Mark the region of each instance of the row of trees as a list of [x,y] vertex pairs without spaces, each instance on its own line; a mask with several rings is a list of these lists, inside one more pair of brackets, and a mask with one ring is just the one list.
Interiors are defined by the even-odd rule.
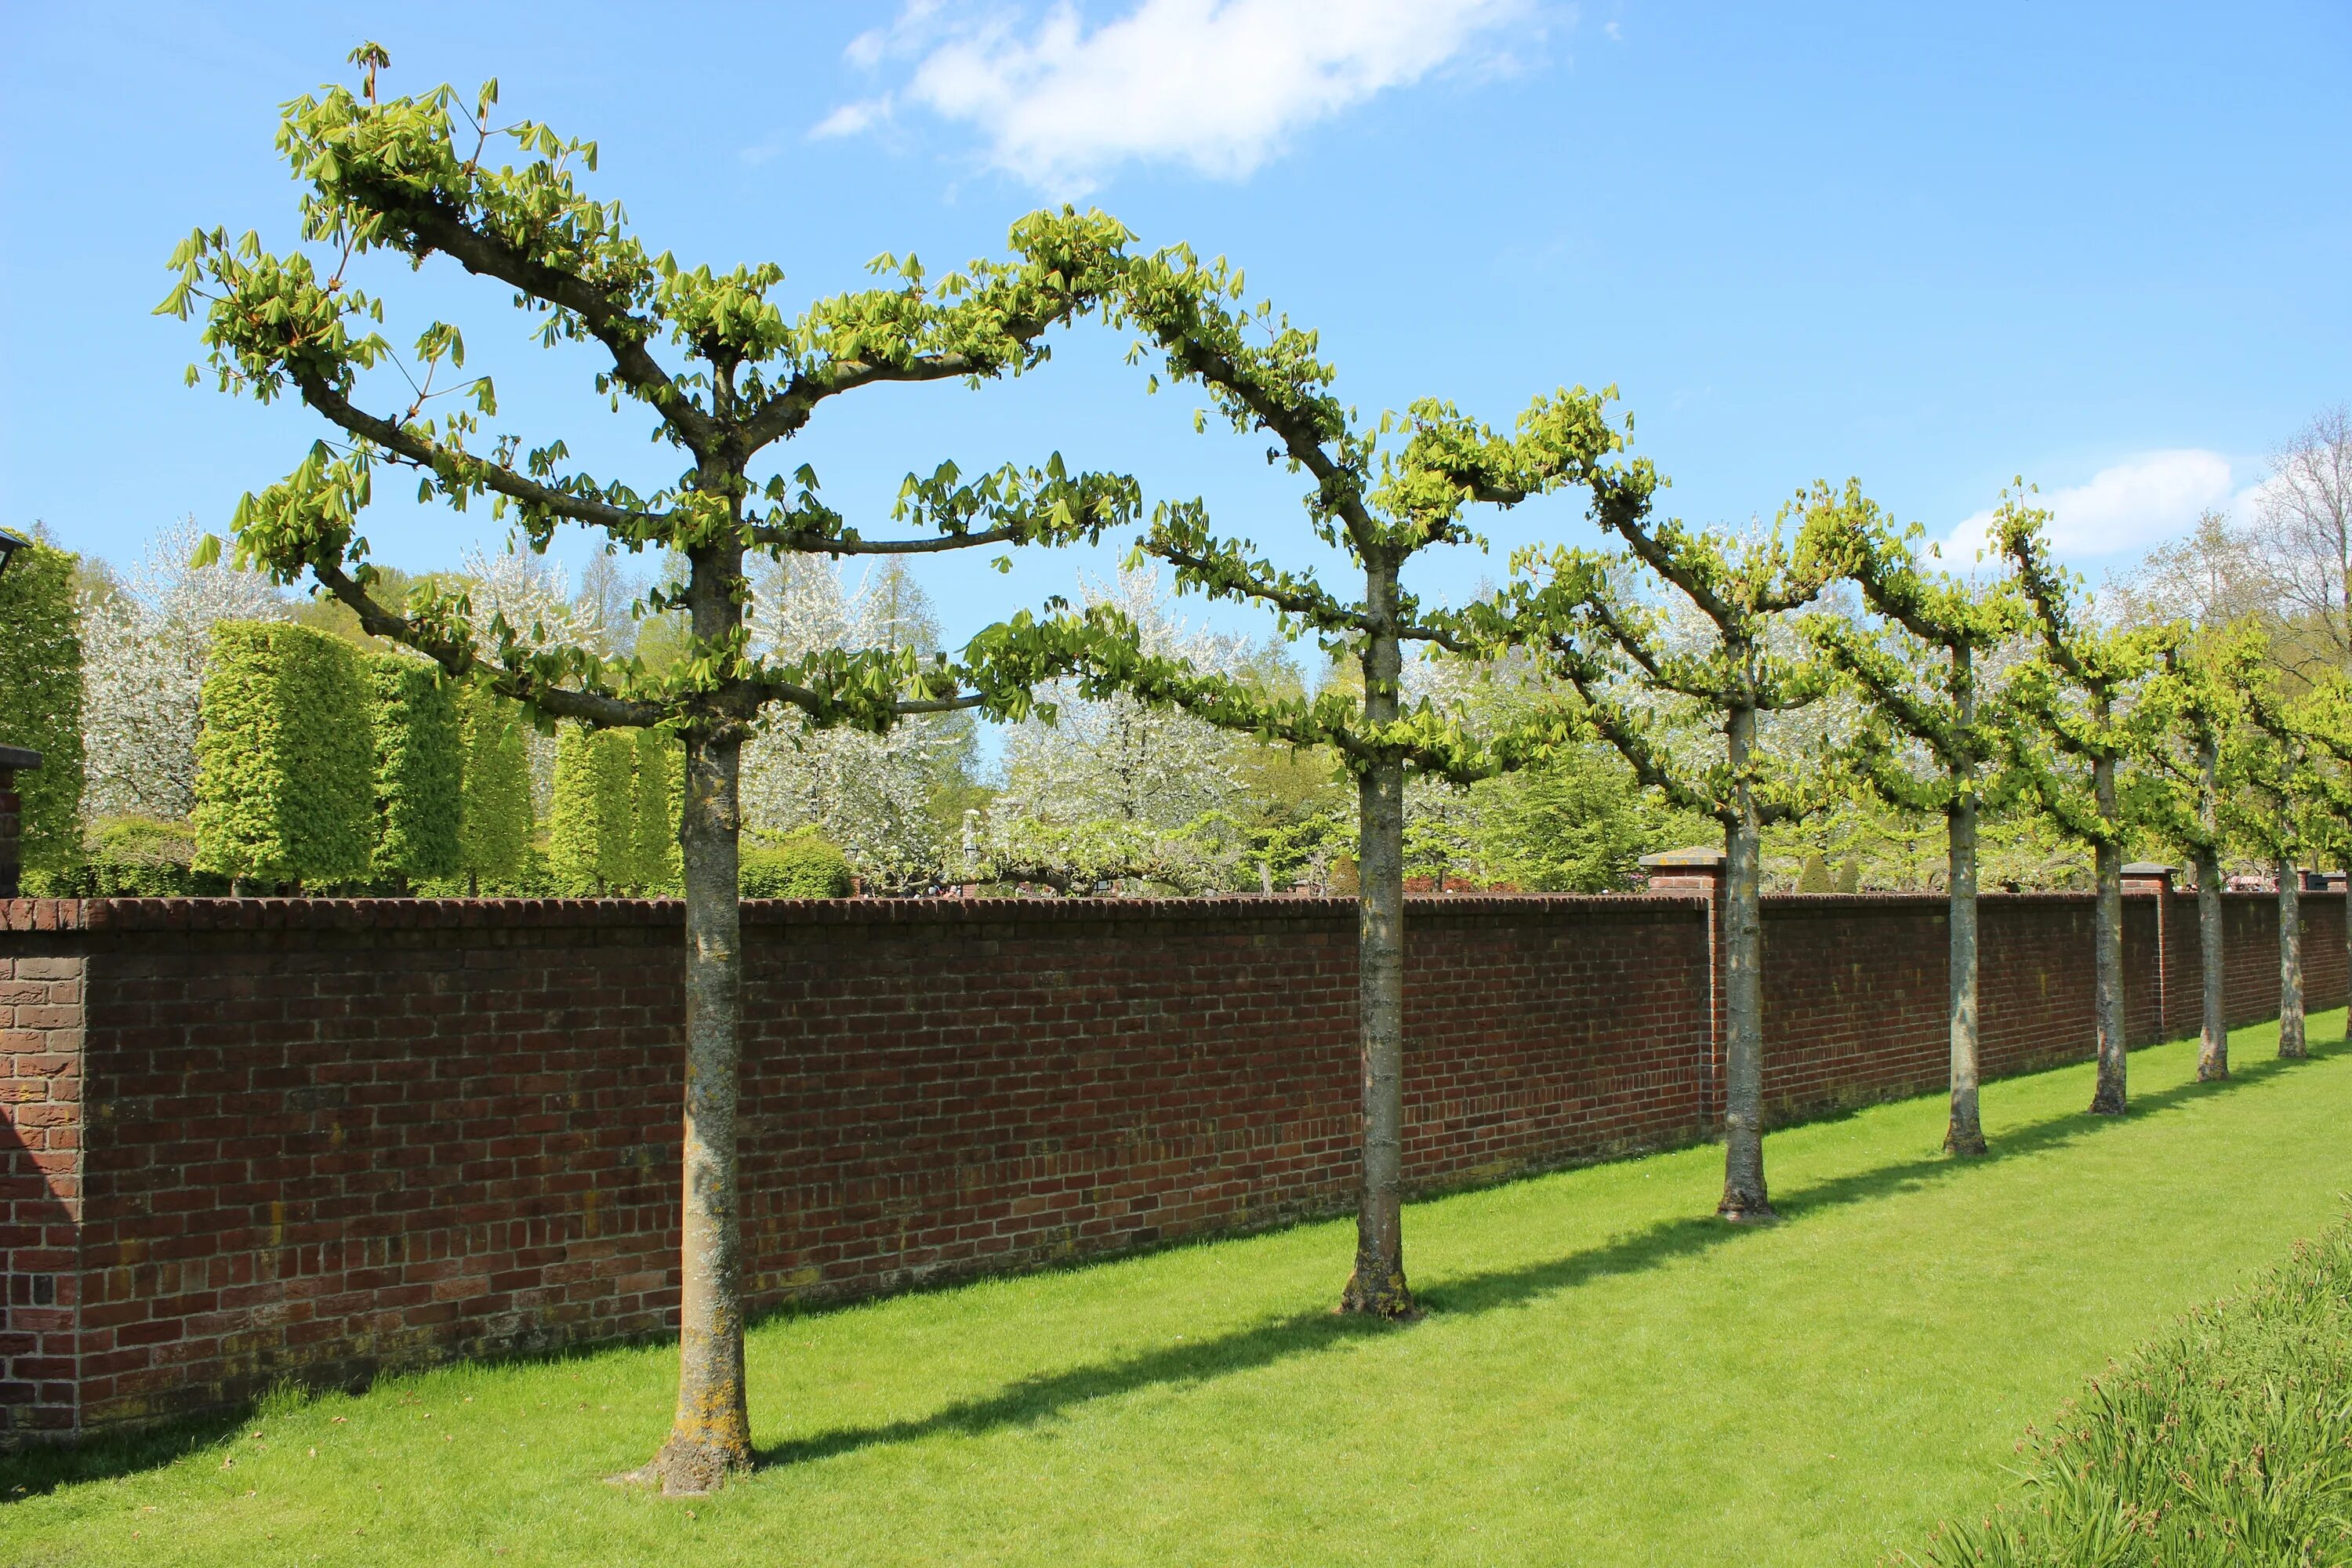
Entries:
[[[2105,631],[2048,566],[2030,508],[2005,510],[2000,540],[2016,571],[1991,586],[1933,579],[1858,489],[1808,491],[1772,527],[1725,537],[1654,514],[1662,482],[1600,394],[1564,389],[1537,397],[1507,434],[1433,398],[1369,421],[1339,400],[1315,334],[1246,300],[1240,274],[1181,247],[1139,255],[1124,227],[1100,213],[1035,213],[1013,227],[1012,256],[934,279],[911,258],[877,261],[882,283],[783,314],[772,265],[717,271],[650,253],[581,184],[596,149],[531,121],[494,125],[496,89],[380,99],[381,48],[363,47],[361,83],[287,105],[279,143],[302,184],[302,247],[279,255],[212,229],[181,246],[166,314],[196,314],[223,390],[299,399],[333,430],[284,479],[241,501],[232,523],[240,563],[330,594],[366,634],[420,652],[451,681],[589,730],[658,729],[681,740],[686,1075],[680,1385],[670,1438],[642,1475],[673,1491],[706,1490],[751,1462],[743,1387],[736,1102],[740,967],[737,889],[746,750],[777,725],[818,749],[842,735],[879,745],[944,716],[981,711],[1018,726],[1063,696],[1185,720],[1267,748],[1332,758],[1349,789],[1360,882],[1364,1178],[1346,1310],[1411,1316],[1400,1213],[1404,1055],[1402,960],[1411,799],[1540,773],[1604,745],[1673,809],[1719,825],[1730,861],[1731,1064],[1724,1215],[1765,1218],[1757,905],[1764,831],[1814,816],[1858,778],[1948,810],[1956,907],[1975,879],[1964,826],[1977,801],[2011,790],[2102,849],[2127,825],[2162,713],[2151,638]],[[1046,460],[969,477],[950,465],[908,478],[887,530],[874,535],[824,503],[813,471],[771,472],[760,457],[845,396],[877,384],[980,384],[1038,368],[1051,331],[1086,317],[1132,331],[1158,381],[1188,385],[1301,479],[1307,539],[1346,563],[1347,587],[1215,530],[1202,501],[1146,502],[1134,480]],[[1314,637],[1345,677],[1294,689],[1192,660],[1110,595],[1011,616],[954,655],[877,631],[793,640],[763,629],[762,593],[828,561],[1087,542],[1129,528],[1183,589],[1261,605],[1285,638]],[[538,551],[573,524],[666,563],[643,607],[673,619],[674,656],[659,660],[520,625],[457,584],[396,582],[370,563],[356,525],[379,469],[404,470],[456,508],[484,499]],[[546,337],[599,351],[598,392],[641,406],[684,468],[645,490],[576,470],[562,443],[486,434],[498,400],[487,378],[464,378],[458,331],[435,321],[402,353],[353,269],[383,250],[414,265],[442,256],[511,291]],[[1528,552],[1502,592],[1454,609],[1423,601],[1406,579],[1428,551],[1475,540],[1471,517],[1566,489],[1580,493],[1613,549]],[[1841,580],[1860,585],[1862,633],[1817,628],[1807,616]],[[2233,708],[2221,706],[2231,766],[2256,766]],[[1406,651],[1434,653],[1444,679],[1409,681]],[[493,139],[510,141],[520,163],[492,163]]]

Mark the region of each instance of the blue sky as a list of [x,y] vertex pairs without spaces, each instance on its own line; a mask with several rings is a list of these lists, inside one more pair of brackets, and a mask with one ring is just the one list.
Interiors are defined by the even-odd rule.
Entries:
[[[1889,508],[1948,537],[2021,473],[2059,500],[2061,544],[2095,576],[2259,481],[2264,452],[2352,390],[2352,219],[2341,164],[2352,137],[2352,9],[2339,3],[2217,7],[1549,5],[1538,0],[1117,0],[1071,6],[893,4],[721,8],[567,5],[561,16],[495,6],[9,6],[0,28],[0,274],[11,307],[0,320],[0,518],[119,561],[182,513],[220,528],[237,495],[286,471],[320,428],[306,413],[183,388],[194,328],[152,316],[171,246],[199,224],[291,244],[296,192],[270,149],[278,102],[334,79],[362,36],[390,47],[394,91],[500,78],[504,109],[602,142],[598,194],[622,198],[646,242],[691,262],[780,261],[789,301],[857,284],[876,252],[916,250],[935,266],[997,251],[1013,216],[1063,197],[1101,204],[1153,245],[1183,240],[1245,265],[1253,289],[1323,332],[1348,395],[1370,410],[1439,395],[1500,423],[1551,386],[1617,383],[1683,517],[1739,522],[1814,479],[1856,476]],[[875,390],[838,403],[783,458],[814,464],[835,505],[875,520],[908,468],[1043,458],[1136,472],[1151,494],[1206,495],[1222,526],[1306,561],[1296,488],[1248,438],[1192,433],[1188,394],[1147,398],[1110,334],[1070,333],[1046,368],[1013,386]],[[566,438],[587,467],[651,484],[677,466],[589,395],[587,354],[528,348],[503,291],[438,267],[371,277],[409,331],[446,314],[501,385],[502,426]],[[1026,559],[1009,579],[955,558],[922,569],[957,637],[1114,557]],[[379,558],[415,568],[446,563],[490,526],[392,498],[367,530]],[[1572,500],[1493,519],[1496,552],[1432,563],[1419,585],[1456,595],[1501,572],[1511,543],[1590,536]]]

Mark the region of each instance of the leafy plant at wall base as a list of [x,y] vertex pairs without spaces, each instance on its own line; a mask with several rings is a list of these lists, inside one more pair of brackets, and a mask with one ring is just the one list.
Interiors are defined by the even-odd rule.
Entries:
[[72,584],[76,557],[39,541],[17,552],[0,578],[0,744],[29,748],[42,753],[42,766],[16,775],[22,807],[21,852],[29,880],[37,884],[41,875],[67,871],[78,859],[81,838],[83,660],[79,613]]
[[374,835],[374,758],[366,693],[356,651],[338,639],[291,623],[235,623],[218,627],[202,693],[195,808],[196,868],[267,885],[345,883],[369,875]]
[[2039,1568],[2057,1564],[2338,1564],[2352,1559],[2352,1221],[2339,1221],[2315,1242],[2297,1242],[2293,1258],[2239,1296],[2201,1308],[2094,1380],[2079,1406],[2071,1401],[2047,1435],[2031,1427],[2021,1444],[2024,1498],[1970,1521],[1948,1521],[1922,1558],[1896,1558],[1947,1568]]
[[455,694],[435,666],[408,654],[371,656],[368,662],[371,687],[377,827],[373,859],[375,875],[404,886],[417,879],[452,875],[461,863],[463,744]]

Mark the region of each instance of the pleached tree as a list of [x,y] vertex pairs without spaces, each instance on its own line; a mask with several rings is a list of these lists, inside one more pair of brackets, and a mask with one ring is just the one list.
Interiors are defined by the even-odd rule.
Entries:
[[[2040,659],[2021,669],[2011,687],[2020,710],[2034,721],[2012,731],[2010,757],[2057,826],[2094,852],[2095,889],[2094,947],[2096,1079],[2091,1112],[2123,1115],[2127,1108],[2127,1085],[2121,868],[2131,825],[2121,793],[2120,768],[2133,750],[2133,732],[2124,721],[2132,698],[2155,668],[2169,631],[2137,632],[2101,627],[2088,619],[2073,579],[2050,557],[2046,536],[2048,512],[2005,495],[1995,517],[1993,537],[2015,567],[2018,585],[2032,611],[2032,635],[2040,646]],[[2084,776],[2071,776],[2065,765],[2052,766],[2042,747],[2044,742]]]
[[2221,859],[2230,837],[2222,817],[2222,760],[2244,720],[2242,689],[2267,656],[2266,638],[2250,623],[2201,632],[2178,632],[2162,652],[2162,672],[2148,687],[2141,715],[2146,741],[2137,750],[2149,764],[2149,823],[2188,854],[2196,881],[2200,956],[2200,1026],[2198,1080],[2222,1081],[2230,1075],[2226,998],[2226,937],[2223,915]]
[[1945,816],[1948,836],[1949,1113],[1945,1148],[1961,1157],[1986,1153],[1979,1096],[1980,1035],[1978,922],[1978,838],[1990,769],[2002,754],[2000,715],[1983,701],[1981,659],[2022,629],[2022,607],[2006,583],[1981,589],[1923,563],[1912,548],[1922,529],[1898,530],[1875,504],[1850,490],[1844,506],[1819,510],[1810,546],[1817,558],[1856,584],[1877,626],[1833,615],[1817,615],[1806,622],[1811,640],[1862,693],[1876,720],[1859,749],[1863,777],[1891,806]]
[[1425,550],[1475,541],[1465,515],[1474,504],[1508,506],[1568,484],[1644,497],[1654,481],[1645,462],[1615,465],[1624,437],[1605,416],[1609,393],[1563,392],[1537,398],[1506,436],[1433,399],[1366,426],[1338,397],[1314,333],[1244,306],[1242,275],[1180,247],[1129,262],[1110,310],[1116,323],[1132,326],[1170,381],[1198,385],[1234,431],[1272,437],[1272,457],[1311,482],[1303,501],[1310,538],[1341,555],[1362,588],[1352,596],[1264,558],[1253,542],[1217,535],[1202,501],[1159,505],[1138,549],[1172,567],[1178,588],[1272,610],[1288,637],[1311,636],[1361,673],[1360,690],[1333,681],[1311,697],[1277,695],[1244,676],[1212,672],[1154,648],[1117,603],[1101,602],[1005,638],[1006,669],[1017,645],[1035,676],[1070,668],[1084,698],[1126,694],[1264,741],[1331,752],[1354,780],[1360,825],[1359,935],[1362,1161],[1356,1262],[1341,1295],[1341,1311],[1400,1319],[1417,1313],[1404,1268],[1402,1221],[1403,1111],[1403,849],[1405,781],[1418,775],[1465,784],[1535,754],[1532,739],[1476,736],[1454,708],[1404,699],[1402,668],[1406,648],[1441,647],[1475,659],[1486,651],[1462,615],[1425,605],[1403,584],[1405,568]]
[[[1114,272],[1126,232],[1101,214],[1038,213],[1013,226],[1013,257],[929,281],[918,263],[882,258],[877,287],[823,300],[790,318],[772,298],[783,274],[771,263],[716,271],[646,252],[612,204],[581,189],[596,148],[532,121],[494,124],[495,83],[468,100],[445,85],[418,97],[379,98],[385,51],[368,44],[352,54],[363,79],[285,106],[278,145],[303,187],[299,247],[280,256],[219,228],[195,232],[172,258],[180,278],[158,312],[204,315],[204,338],[221,388],[267,401],[292,394],[333,429],[288,477],[241,500],[233,520],[238,557],[289,583],[307,574],[354,612],[365,631],[422,651],[452,677],[526,705],[540,720],[605,728],[666,726],[683,741],[682,859],[686,902],[680,1379],[669,1439],[637,1477],[682,1494],[709,1490],[752,1461],[744,1388],[737,1107],[741,957],[737,892],[739,752],[764,709],[790,708],[807,724],[886,730],[906,716],[1023,700],[1017,684],[971,685],[960,666],[896,647],[829,647],[793,660],[762,657],[747,636],[748,557],[909,553],[1084,538],[1132,517],[1133,482],[1118,477],[1008,468],[965,481],[950,465],[905,485],[895,515],[906,536],[870,540],[820,500],[812,470],[763,471],[761,454],[800,431],[834,398],[873,385],[986,381],[1034,367],[1047,330],[1088,308]],[[466,591],[423,587],[399,605],[380,601],[358,521],[383,468],[415,474],[420,496],[462,510],[478,499],[542,552],[566,523],[598,531],[617,549],[673,552],[672,579],[647,594],[648,607],[683,616],[685,647],[659,669],[477,613]],[[574,469],[565,442],[484,434],[499,405],[488,378],[463,378],[464,337],[453,323],[427,322],[405,356],[377,331],[386,306],[360,287],[354,268],[382,252],[409,267],[441,257],[510,292],[543,342],[596,353],[595,391],[645,413],[684,470],[643,490]]]
[[[2352,677],[2332,671],[2322,674],[2296,705],[2304,735],[2314,752],[2315,765],[2305,778],[2313,800],[2308,822],[2315,852],[2327,857],[2345,877],[2346,894],[2345,939],[2347,975],[2352,975]],[[2347,1037],[2352,1038],[2352,1010],[2347,1010]]]
[[[1827,804],[1836,766],[1775,756],[1761,743],[1763,722],[1813,704],[1832,688],[1832,668],[1801,647],[1789,618],[1821,595],[1832,570],[1811,542],[1837,532],[1863,500],[1854,486],[1841,493],[1819,485],[1783,510],[1770,528],[1744,538],[1690,529],[1677,520],[1652,520],[1645,494],[1597,509],[1597,520],[1628,547],[1624,555],[1564,548],[1524,553],[1506,612],[1517,637],[1536,651],[1542,667],[1575,689],[1580,720],[1618,750],[1642,783],[1678,807],[1717,820],[1726,839],[1723,917],[1725,1185],[1717,1214],[1734,1223],[1772,1220],[1764,1162],[1760,846],[1765,826],[1800,820]],[[1651,597],[1658,581],[1676,594],[1699,623],[1695,635],[1675,638]],[[1677,719],[1706,738],[1703,746],[1677,745],[1665,731]]]
[[2312,749],[2304,726],[2281,688],[2274,665],[2249,662],[2241,668],[2237,688],[2243,718],[2223,754],[2221,796],[2224,828],[2268,864],[2273,873],[2278,930],[2279,1013],[2277,1055],[2284,1059],[2307,1057],[2300,864],[2309,837],[2307,821],[2315,808],[2325,810],[2325,800],[2315,800]]

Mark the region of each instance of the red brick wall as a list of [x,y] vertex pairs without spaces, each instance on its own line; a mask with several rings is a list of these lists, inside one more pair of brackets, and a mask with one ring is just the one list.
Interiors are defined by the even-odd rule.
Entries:
[[72,1432],[79,1426],[77,1334],[80,1255],[78,1227],[82,1215],[81,1067],[82,958],[68,939],[30,931],[0,939],[0,1444],[23,1434],[54,1435]]
[[[0,1325],[0,1436],[119,1422],[238,1399],[281,1374],[341,1380],[449,1356],[658,1331],[674,1311],[679,914],[668,904],[91,900],[0,906],[0,1008],[5,1032],[7,1321]],[[750,1277],[759,1305],[853,1295],[1344,1210],[1355,1184],[1354,914],[1345,904],[1239,900],[1178,903],[867,901],[746,906],[744,1143]],[[1706,905],[1694,897],[1415,900],[1410,911],[1408,1176],[1425,1190],[1702,1137],[1714,1116]],[[1946,1066],[1941,900],[1866,896],[1767,901],[1768,1089],[1781,1117],[1940,1085]],[[1993,1074],[2089,1053],[2088,900],[2022,896],[1985,900],[1987,1071]],[[2308,900],[2313,1005],[2342,999],[2341,898]],[[2167,953],[2175,1033],[2195,1025],[2193,903],[2176,899]],[[2275,933],[2263,900],[2231,899],[2232,942],[2275,997]],[[2136,1031],[2155,1034],[2154,900],[2130,908]]]

